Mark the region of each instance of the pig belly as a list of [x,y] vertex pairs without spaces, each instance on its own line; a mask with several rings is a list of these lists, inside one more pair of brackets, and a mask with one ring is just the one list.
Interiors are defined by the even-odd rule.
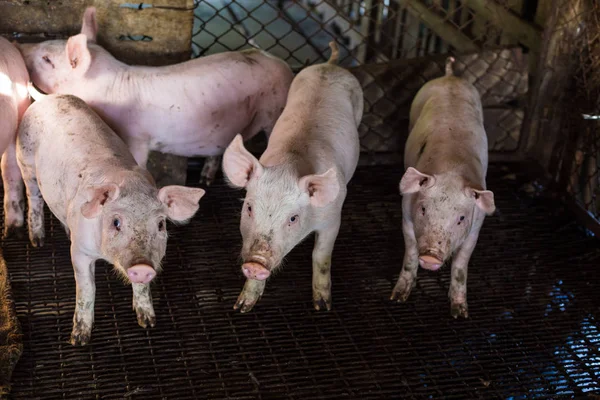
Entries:
[[245,141],[256,135],[262,129],[268,129],[270,124],[266,122],[257,124],[256,121],[263,118],[245,118],[230,116],[230,118],[216,119],[192,119],[188,122],[167,126],[157,131],[155,126],[148,126],[146,131],[154,130],[150,145],[151,150],[187,157],[200,156],[215,156],[223,153],[236,134],[241,133]]

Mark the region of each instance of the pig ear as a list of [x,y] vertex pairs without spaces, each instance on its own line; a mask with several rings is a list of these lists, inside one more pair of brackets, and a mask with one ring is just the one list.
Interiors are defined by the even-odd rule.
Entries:
[[87,41],[95,43],[97,37],[98,27],[96,17],[96,7],[88,7],[85,11],[83,17],[81,32],[83,34],[87,37]]
[[81,212],[84,217],[88,219],[93,219],[99,215],[103,207],[107,202],[114,201],[119,195],[120,191],[119,186],[114,183],[109,183],[99,186],[88,188],[86,193],[87,201],[81,206]]
[[427,188],[431,187],[435,183],[435,179],[433,176],[421,173],[416,169],[410,166],[406,171],[401,180],[399,186],[401,194],[408,194],[418,192],[422,188]]
[[89,69],[91,62],[91,56],[87,44],[87,37],[83,34],[79,34],[69,38],[66,47],[66,54],[69,62],[73,70],[83,74]]
[[234,187],[245,188],[251,178],[257,178],[263,173],[263,168],[259,161],[249,152],[244,148],[242,136],[239,133],[232,141],[227,148],[223,156],[223,160],[222,164],[224,173],[228,180]]
[[177,222],[184,222],[192,218],[199,208],[199,200],[204,196],[205,192],[203,189],[172,185],[170,186],[166,186],[160,189],[158,195],[159,200],[167,207],[167,215],[170,220]]
[[316,207],[323,207],[335,200],[339,193],[340,187],[335,168],[331,168],[323,174],[319,175],[309,175],[302,177],[299,181],[299,187],[303,190],[307,191],[310,197],[311,204]]
[[468,189],[470,193],[470,196],[474,197],[477,207],[483,211],[488,215],[492,215],[495,210],[495,204],[493,191],[485,190]]

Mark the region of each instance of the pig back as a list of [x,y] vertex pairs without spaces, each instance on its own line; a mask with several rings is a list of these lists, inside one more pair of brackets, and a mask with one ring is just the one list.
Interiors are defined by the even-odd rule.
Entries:
[[444,77],[430,81],[420,90],[411,106],[410,124],[411,129],[405,150],[405,168],[414,167],[425,174],[439,174],[451,171],[466,175],[468,180],[484,185],[488,162],[488,150],[487,137],[483,125],[483,115],[479,93],[470,83],[458,77]]
[[111,175],[111,171],[126,169],[133,170],[137,164],[124,143],[84,101],[72,95],[50,95],[31,105],[25,114],[19,130],[18,139],[19,162],[34,169],[43,197],[54,214],[62,221],[65,216],[65,205],[75,196],[80,185],[101,182]]
[[363,107],[362,89],[354,76],[342,68],[327,64],[320,64],[303,69],[296,77],[291,85],[285,109],[275,125],[267,149],[261,158],[261,163],[268,165],[276,165],[285,161],[286,154],[300,157],[311,164],[311,173],[323,173],[333,166],[342,173],[344,185],[350,180],[357,166],[360,151],[357,127],[362,117]]

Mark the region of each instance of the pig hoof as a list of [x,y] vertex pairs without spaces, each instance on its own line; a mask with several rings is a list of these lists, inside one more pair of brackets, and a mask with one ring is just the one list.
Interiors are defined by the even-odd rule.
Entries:
[[14,237],[20,240],[24,238],[24,231],[23,226],[10,225],[12,226],[7,226],[5,227],[3,235],[3,239],[8,239],[6,238]]
[[143,328],[151,327],[155,327],[156,323],[156,318],[153,312],[147,312],[146,310],[136,309],[137,319],[139,325]]
[[30,235],[30,241],[33,247],[40,248],[38,247],[43,247],[44,243],[44,237],[42,236],[38,236]]
[[261,297],[256,297],[249,295],[245,292],[242,292],[238,298],[233,308],[235,310],[241,309],[240,310],[241,313],[245,313],[251,311],[260,298]]
[[79,346],[77,345],[83,346],[87,345],[90,341],[91,337],[91,331],[87,330],[88,329],[83,329],[80,327],[74,327],[71,336],[70,343],[74,346]]
[[330,311],[332,306],[331,294],[329,293],[314,292],[313,297],[313,304],[316,311],[325,310]]
[[390,297],[390,300],[398,302],[403,302],[407,301],[407,300],[410,295],[412,289],[409,284],[405,286],[403,285],[397,285],[394,289]]
[[205,176],[201,176],[200,180],[199,181],[200,184],[205,184],[206,186],[210,186],[212,184],[213,180],[211,177]]
[[459,317],[468,318],[468,306],[466,302],[464,303],[452,303],[451,306],[451,314],[455,319]]

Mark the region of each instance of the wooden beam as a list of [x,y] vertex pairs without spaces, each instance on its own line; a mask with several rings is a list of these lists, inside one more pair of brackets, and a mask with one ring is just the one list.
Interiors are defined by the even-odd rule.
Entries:
[[525,21],[500,4],[492,0],[463,0],[464,4],[474,10],[477,15],[483,17],[502,29],[503,33],[510,35],[533,51],[539,53],[541,45],[541,41],[542,29],[535,25]]
[[420,19],[434,32],[444,40],[449,43],[460,52],[475,52],[479,50],[479,48],[472,40],[453,25],[440,16],[430,10],[424,3],[419,0],[397,0],[400,4],[406,7],[407,11]]

